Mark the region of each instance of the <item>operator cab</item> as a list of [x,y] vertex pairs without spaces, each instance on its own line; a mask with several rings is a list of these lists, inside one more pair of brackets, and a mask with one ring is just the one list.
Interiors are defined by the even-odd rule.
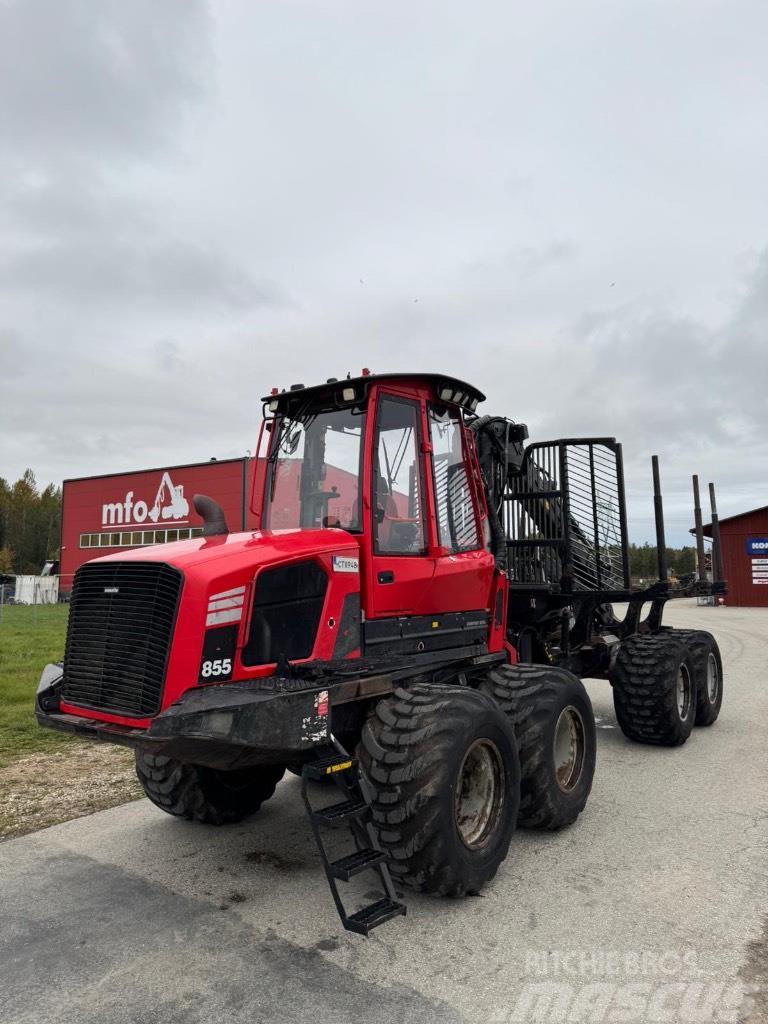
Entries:
[[253,510],[261,530],[342,529],[357,539],[361,553],[362,602],[367,618],[487,610],[495,561],[488,545],[487,509],[464,418],[473,418],[483,393],[462,381],[436,374],[374,375],[364,372],[362,376],[307,388],[300,386],[266,396]]
[[[263,398],[265,425],[259,447],[263,463],[260,527],[268,530],[338,528],[361,536],[364,532],[363,508],[373,507],[373,530],[378,548],[423,554],[428,544],[424,512],[425,492],[421,454],[432,454],[437,467],[435,487],[445,489],[449,476],[455,490],[457,469],[465,463],[461,409],[472,414],[484,396],[466,383],[434,375],[365,375],[310,388],[299,386]],[[375,441],[371,451],[370,496],[362,494],[365,485],[366,425],[375,406]],[[447,547],[455,546],[448,532],[448,517],[444,514],[437,539]],[[466,513],[459,528],[467,529]]]

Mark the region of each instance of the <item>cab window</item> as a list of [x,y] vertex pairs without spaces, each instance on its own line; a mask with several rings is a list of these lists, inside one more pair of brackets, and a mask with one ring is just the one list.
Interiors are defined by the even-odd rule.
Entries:
[[265,510],[265,526],[269,529],[318,528],[337,527],[353,532],[361,531],[359,488],[365,415],[361,410],[349,408],[319,412],[307,409],[277,419],[272,428],[267,471],[267,498]]
[[434,483],[439,539],[441,545],[453,553],[480,548],[475,512],[464,458],[463,429],[459,414],[446,408],[438,408],[429,406],[428,416],[433,454]]
[[414,401],[385,396],[379,400],[377,415],[372,503],[374,551],[379,554],[423,554],[425,550],[425,532],[422,475],[420,461],[420,405]]

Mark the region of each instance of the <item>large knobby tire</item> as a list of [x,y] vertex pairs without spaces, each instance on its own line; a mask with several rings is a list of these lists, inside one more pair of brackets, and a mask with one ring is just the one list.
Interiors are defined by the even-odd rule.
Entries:
[[695,672],[691,654],[686,646],[672,634],[658,633],[653,635],[634,636],[622,641],[616,661],[610,675],[617,719],[622,730],[627,737],[637,742],[663,746],[677,746],[686,742],[692,730],[696,713],[696,693]]
[[237,822],[257,811],[263,802],[271,797],[285,770],[282,766],[266,765],[227,771],[184,763],[167,757],[136,751],[136,773],[147,797],[158,807],[169,814],[207,824],[222,825]]
[[506,856],[517,818],[519,804],[520,766],[514,734],[510,723],[492,702],[474,690],[462,686],[418,684],[408,689],[397,688],[392,696],[379,702],[363,729],[359,752],[360,764],[375,793],[371,814],[381,846],[390,856],[390,871],[398,881],[420,890],[456,897],[479,892],[493,877]]
[[662,627],[661,633],[671,635],[683,642],[688,649],[691,656],[696,686],[696,705],[695,726],[711,726],[717,719],[721,709],[723,697],[723,668],[721,654],[716,640],[709,632],[701,630],[686,630]]
[[517,739],[521,765],[521,799],[518,823],[521,827],[556,830],[572,823],[584,809],[591,789],[595,770],[597,742],[594,715],[590,699],[580,679],[570,672],[562,669],[533,665],[504,665],[492,671],[479,688],[494,700],[512,723]]

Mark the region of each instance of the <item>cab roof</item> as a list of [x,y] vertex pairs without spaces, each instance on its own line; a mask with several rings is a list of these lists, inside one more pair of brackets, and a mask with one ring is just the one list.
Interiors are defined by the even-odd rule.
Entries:
[[[450,375],[431,373],[394,373],[376,374],[365,372],[359,376],[341,379],[331,378],[322,384],[306,387],[301,384],[293,384],[289,389],[277,390],[261,399],[273,412],[308,402],[327,402],[332,406],[363,401],[371,385],[383,382],[413,383],[426,384],[434,387],[436,396],[446,403],[459,405],[470,412],[474,412],[478,404],[485,400],[485,395],[475,387]],[[354,398],[344,398],[344,390],[354,392]]]

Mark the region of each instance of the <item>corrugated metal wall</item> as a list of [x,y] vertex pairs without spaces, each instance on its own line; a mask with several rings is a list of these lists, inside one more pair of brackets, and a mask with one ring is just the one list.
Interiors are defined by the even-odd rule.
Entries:
[[721,534],[725,575],[728,583],[728,594],[724,602],[731,606],[753,606],[768,607],[768,552],[754,556],[748,554],[747,545],[750,538],[768,538],[768,510],[762,510],[721,523]]

